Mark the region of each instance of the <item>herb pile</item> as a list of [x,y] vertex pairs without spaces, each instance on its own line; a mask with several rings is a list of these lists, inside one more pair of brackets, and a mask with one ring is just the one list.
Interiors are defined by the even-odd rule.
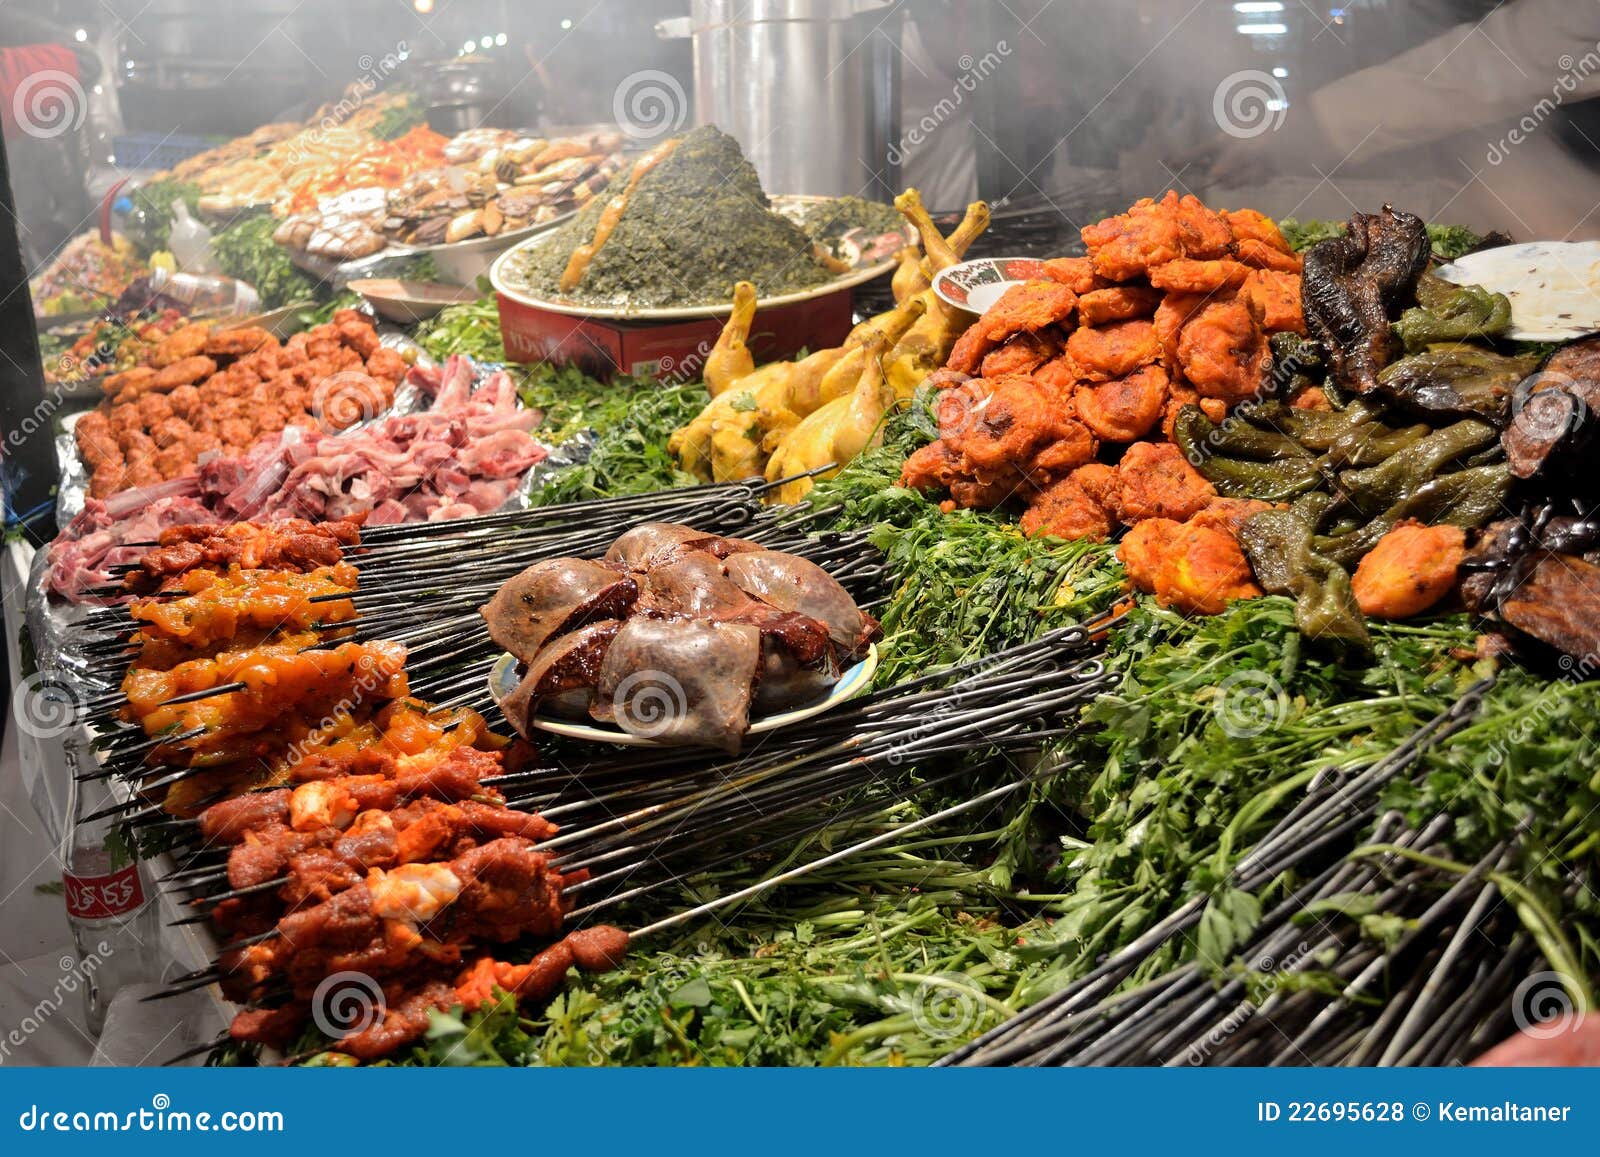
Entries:
[[596,197],[571,221],[506,266],[508,278],[535,295],[596,305],[646,307],[687,306],[727,302],[737,280],[753,281],[763,296],[774,296],[821,284],[833,275],[811,255],[811,240],[798,224],[772,211],[755,170],[732,137],[709,125],[686,133],[668,155],[636,183],[622,215],[574,290],[562,291],[559,284],[574,249],[591,242],[611,197]]
[[269,214],[262,213],[245,219],[216,235],[213,241],[213,253],[223,272],[255,287],[265,309],[275,309],[291,303],[316,298],[318,281],[295,266],[284,248],[273,242],[272,235],[278,221]]

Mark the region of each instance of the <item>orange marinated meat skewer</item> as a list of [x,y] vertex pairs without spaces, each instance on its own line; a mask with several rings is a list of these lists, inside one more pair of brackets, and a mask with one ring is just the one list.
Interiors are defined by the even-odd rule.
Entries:
[[136,600],[129,608],[130,617],[147,625],[141,630],[141,640],[172,639],[197,648],[233,639],[241,629],[302,631],[321,626],[347,622],[357,617],[354,605],[349,599],[313,602],[329,595],[355,591],[359,580],[356,568],[347,562],[304,573],[230,568],[225,574],[197,571],[186,573],[175,588],[191,592],[186,597]]

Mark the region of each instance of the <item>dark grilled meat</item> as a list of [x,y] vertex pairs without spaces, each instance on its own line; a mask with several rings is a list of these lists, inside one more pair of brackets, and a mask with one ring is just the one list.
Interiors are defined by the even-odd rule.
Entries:
[[1422,219],[1385,205],[1380,214],[1357,213],[1349,220],[1344,237],[1319,242],[1304,255],[1303,309],[1310,334],[1321,342],[1338,381],[1363,394],[1377,384],[1377,372],[1393,358],[1398,346],[1390,331],[1390,315],[1412,296],[1429,259],[1430,245]]
[[1586,481],[1593,476],[1592,462],[1584,452],[1593,443],[1596,427],[1595,412],[1600,406],[1600,338],[1589,338],[1559,350],[1538,374],[1521,385],[1515,397],[1512,419],[1502,436],[1512,474],[1524,480],[1551,469],[1573,481]]

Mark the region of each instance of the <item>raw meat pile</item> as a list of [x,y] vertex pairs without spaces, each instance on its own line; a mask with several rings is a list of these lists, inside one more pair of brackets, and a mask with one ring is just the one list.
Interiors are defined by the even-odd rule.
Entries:
[[539,415],[519,407],[514,384],[505,372],[496,372],[474,390],[471,360],[454,356],[440,369],[414,369],[407,379],[434,396],[432,408],[415,414],[390,416],[345,435],[300,431],[299,437],[263,442],[242,458],[213,460],[200,469],[200,490],[210,505],[229,519],[299,517],[314,520],[359,519],[376,524],[468,517],[497,510],[512,494],[524,473],[547,453],[529,434]]
[[120,493],[109,501],[87,498],[85,507],[50,545],[47,589],[73,601],[84,601],[84,591],[112,582],[111,567],[139,560],[163,529],[179,525],[205,525],[217,523],[215,515],[197,500],[193,479]]
[[413,368],[407,380],[434,397],[432,407],[416,414],[390,416],[341,435],[293,427],[261,440],[243,456],[214,458],[201,465],[199,474],[120,493],[108,502],[93,498],[51,546],[49,589],[73,601],[83,601],[87,590],[111,582],[110,567],[139,557],[158,532],[166,526],[303,518],[315,521],[347,520],[378,524],[468,517],[496,510],[512,496],[525,472],[548,453],[530,434],[540,415],[519,406],[514,383],[503,371],[492,374],[474,389],[471,360],[456,356],[439,368]]
[[382,346],[370,319],[354,310],[339,310],[330,322],[292,336],[285,344],[256,326],[220,331],[203,322],[184,326],[155,345],[147,363],[114,375],[104,384],[109,399],[80,419],[73,432],[80,452],[92,473],[90,492],[96,499],[191,474],[204,454],[241,454],[261,437],[295,426],[343,430],[388,408],[407,366],[398,353]]

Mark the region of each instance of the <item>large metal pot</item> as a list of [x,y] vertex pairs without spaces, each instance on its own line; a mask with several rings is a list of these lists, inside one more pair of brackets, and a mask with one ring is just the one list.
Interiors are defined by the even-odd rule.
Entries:
[[696,122],[714,124],[737,139],[770,192],[835,195],[854,194],[887,200],[898,187],[898,166],[889,162],[890,143],[898,138],[900,10],[888,0],[693,0],[689,19],[664,22],[657,27],[663,36],[690,36],[693,45]]

